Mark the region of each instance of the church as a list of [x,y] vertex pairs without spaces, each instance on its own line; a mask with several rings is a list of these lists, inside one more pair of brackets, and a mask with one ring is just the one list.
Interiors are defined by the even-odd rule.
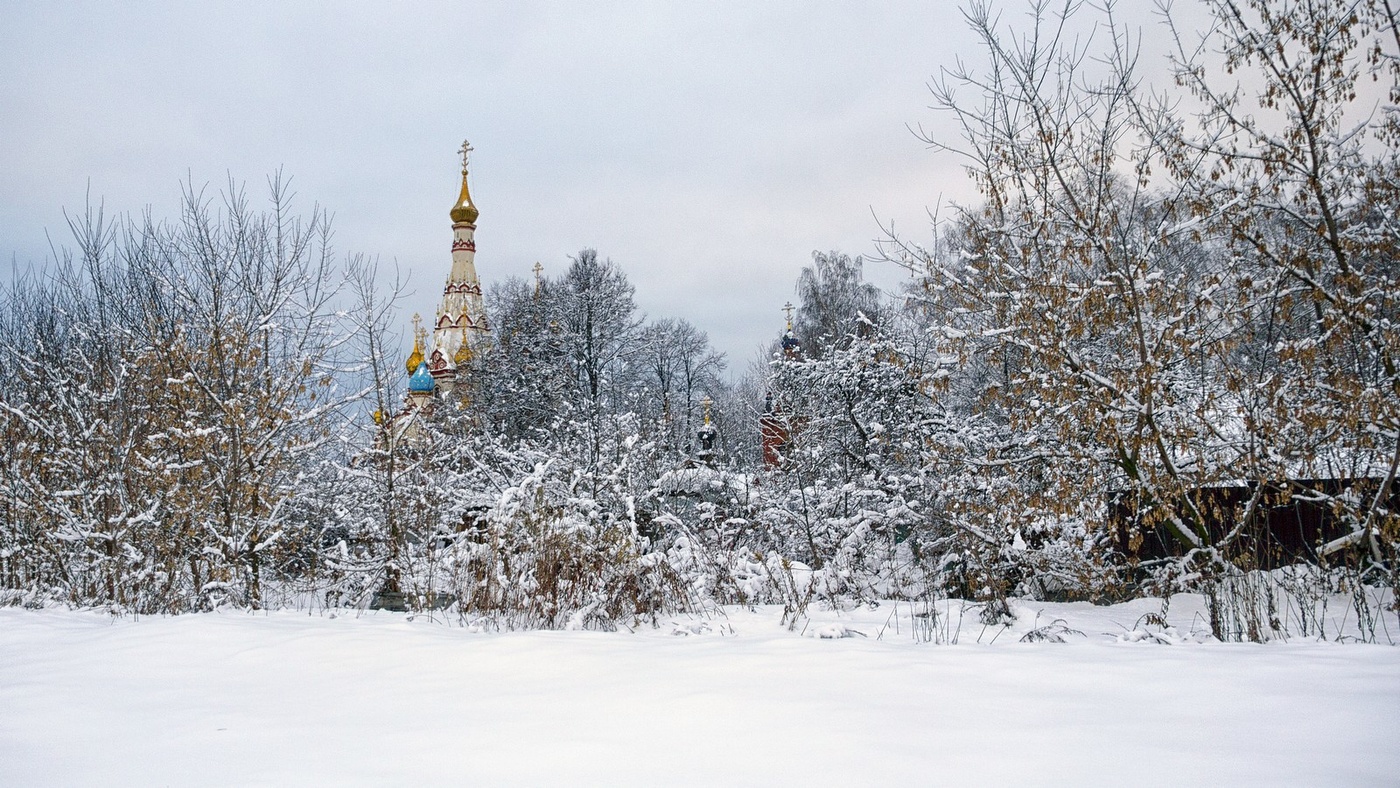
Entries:
[[449,213],[453,235],[451,250],[452,264],[432,327],[431,341],[419,315],[414,315],[414,345],[405,365],[409,375],[408,394],[404,410],[396,415],[393,431],[395,439],[405,437],[413,428],[415,414],[428,406],[435,394],[449,392],[456,381],[457,368],[470,362],[489,337],[490,328],[483,301],[481,285],[475,266],[475,232],[479,211],[472,201],[469,185],[470,154],[474,149],[465,141],[460,150],[462,160],[460,193]]
[[[461,182],[459,195],[449,212],[452,230],[451,265],[441,300],[431,324],[431,334],[418,313],[413,316],[413,346],[404,366],[409,378],[404,406],[388,420],[386,436],[390,445],[413,440],[419,433],[419,421],[435,400],[450,393],[458,381],[458,370],[488,349],[492,331],[484,304],[482,288],[475,264],[475,231],[480,213],[470,194],[470,169],[472,146],[467,141],[461,145]],[[791,439],[789,421],[770,396],[759,423],[764,461],[766,467],[776,468]],[[715,444],[718,434],[711,421],[708,396],[705,405],[704,424],[696,436],[700,447],[694,459],[703,465],[714,466],[716,457]],[[788,320],[782,343],[784,358],[796,358],[797,344],[792,328],[792,304],[785,306]],[[541,265],[535,264],[536,286],[538,292]],[[381,415],[376,413],[376,421],[383,423]]]

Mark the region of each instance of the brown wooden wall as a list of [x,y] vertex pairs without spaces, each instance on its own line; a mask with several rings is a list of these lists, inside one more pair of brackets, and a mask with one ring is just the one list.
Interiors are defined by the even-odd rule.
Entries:
[[[1318,546],[1353,532],[1350,520],[1338,512],[1338,507],[1328,500],[1350,491],[1369,503],[1383,480],[1372,478],[1352,479],[1296,479],[1283,482],[1267,482],[1253,525],[1247,528],[1227,552],[1237,563],[1255,568],[1269,569],[1300,562],[1318,562]],[[1134,495],[1123,492],[1109,493],[1108,520],[1118,551],[1144,561],[1182,555],[1187,551],[1165,525],[1145,526]],[[1199,487],[1189,491],[1204,516],[1212,545],[1233,531],[1259,486],[1258,482]],[[1392,512],[1400,508],[1400,498],[1393,486],[1386,505]]]

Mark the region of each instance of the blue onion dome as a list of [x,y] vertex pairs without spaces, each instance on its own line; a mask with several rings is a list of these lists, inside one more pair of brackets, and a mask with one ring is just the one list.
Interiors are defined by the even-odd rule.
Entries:
[[434,379],[428,369],[426,362],[420,362],[417,368],[410,377],[408,386],[411,393],[432,393],[435,389],[436,384]]
[[783,350],[792,352],[800,349],[800,343],[790,329],[783,334],[781,341]]

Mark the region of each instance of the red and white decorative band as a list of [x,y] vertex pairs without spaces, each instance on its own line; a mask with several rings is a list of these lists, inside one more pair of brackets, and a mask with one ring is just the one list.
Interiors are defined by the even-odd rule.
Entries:
[[454,321],[449,315],[445,314],[439,317],[436,326],[437,329],[457,328],[472,328],[484,330],[489,330],[487,324],[486,317],[482,315],[479,323],[475,323],[468,314],[464,314]]

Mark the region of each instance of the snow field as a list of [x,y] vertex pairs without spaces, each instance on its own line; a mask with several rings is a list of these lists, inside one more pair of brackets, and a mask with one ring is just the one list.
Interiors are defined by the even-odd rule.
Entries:
[[[965,625],[958,646],[914,643],[905,622],[894,636],[890,609],[814,613],[802,636],[779,626],[779,609],[729,609],[707,620],[679,619],[634,633],[556,632],[483,633],[399,614],[220,613],[134,620],[58,610],[0,609],[0,786],[569,785],[1394,785],[1400,783],[1400,648],[1296,641],[1258,645],[1130,643],[1112,636],[1158,605],[1146,600],[1109,608],[1020,602],[1015,626],[978,644]],[[1055,617],[1086,634],[1063,644],[1018,642],[1022,634]],[[1172,623],[1185,631],[1198,610],[1174,600]]]

